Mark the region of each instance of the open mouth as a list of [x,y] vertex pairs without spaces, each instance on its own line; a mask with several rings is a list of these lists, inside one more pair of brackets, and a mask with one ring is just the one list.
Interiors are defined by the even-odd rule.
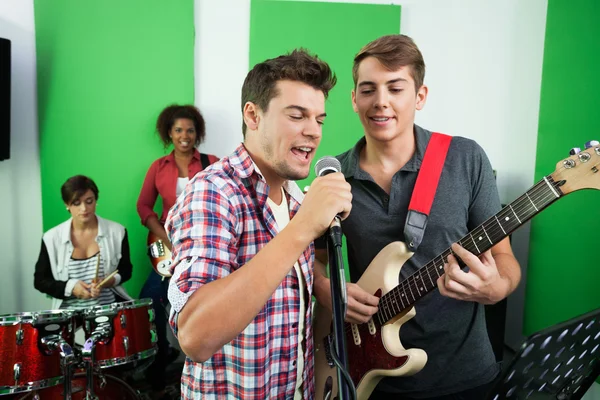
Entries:
[[308,161],[310,154],[315,150],[309,147],[293,147],[291,151],[295,155],[300,158]]

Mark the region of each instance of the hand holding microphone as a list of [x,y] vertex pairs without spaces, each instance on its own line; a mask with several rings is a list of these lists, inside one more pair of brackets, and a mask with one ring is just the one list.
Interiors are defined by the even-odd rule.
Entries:
[[334,157],[326,156],[318,160],[315,166],[315,170],[317,177],[311,185],[306,195],[299,211],[295,218],[302,220],[306,227],[310,229],[310,233],[313,239],[320,237],[330,226],[336,217],[344,219],[348,216],[352,207],[352,197],[350,184],[346,182],[341,170],[341,166],[338,160]]

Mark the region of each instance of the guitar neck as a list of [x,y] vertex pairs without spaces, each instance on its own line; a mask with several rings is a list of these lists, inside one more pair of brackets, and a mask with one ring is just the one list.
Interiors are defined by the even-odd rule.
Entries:
[[[550,175],[545,177],[520,197],[505,207],[499,212],[474,229],[458,241],[459,245],[476,255],[480,255],[502,240],[544,209],[564,195],[560,188],[565,181],[555,182]],[[393,319],[425,295],[437,288],[436,280],[444,274],[444,264],[448,257],[453,251],[449,248],[443,252],[418,270],[381,298],[376,318],[383,324]]]

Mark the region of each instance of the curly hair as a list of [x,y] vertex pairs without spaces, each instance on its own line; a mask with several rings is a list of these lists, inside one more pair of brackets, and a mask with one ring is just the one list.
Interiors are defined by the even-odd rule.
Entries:
[[178,105],[174,104],[164,108],[158,117],[156,124],[156,131],[165,148],[169,146],[172,142],[169,133],[177,119],[188,119],[193,121],[196,132],[196,136],[195,147],[202,143],[206,135],[205,128],[205,122],[198,108],[192,105]]

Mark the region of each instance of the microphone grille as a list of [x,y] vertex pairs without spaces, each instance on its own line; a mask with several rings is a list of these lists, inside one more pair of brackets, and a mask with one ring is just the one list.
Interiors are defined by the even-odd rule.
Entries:
[[341,165],[338,159],[334,157],[330,156],[324,156],[317,161],[315,165],[315,172],[317,176],[321,176],[326,175],[330,173],[337,172],[341,172]]

